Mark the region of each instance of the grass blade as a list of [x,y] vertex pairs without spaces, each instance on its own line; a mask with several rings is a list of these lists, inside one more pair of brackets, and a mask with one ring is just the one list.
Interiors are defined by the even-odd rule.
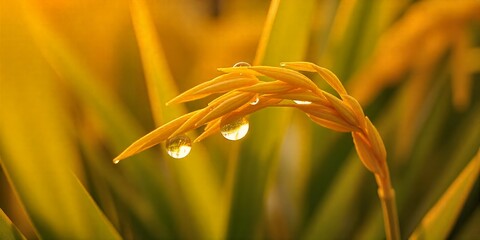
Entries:
[[[277,165],[279,150],[286,130],[290,122],[291,111],[284,110],[280,112],[276,110],[268,109],[252,117],[251,126],[261,126],[262,131],[251,131],[248,142],[243,147],[236,171],[231,173],[236,175],[233,186],[228,227],[226,235],[226,239],[239,238],[250,238],[256,234],[260,223],[264,202],[265,193],[268,188],[267,183],[272,176],[273,167]],[[310,0],[299,3],[293,0],[273,0],[271,4],[263,33],[258,47],[254,65],[266,65],[277,66],[284,61],[304,60],[315,1]],[[288,37],[295,36],[295,38]]]
[[186,112],[182,105],[170,106],[167,111],[164,104],[176,96],[178,92],[177,88],[173,80],[164,57],[164,53],[159,41],[153,21],[145,1],[141,0],[140,1],[132,0],[130,3],[130,9],[133,25],[141,56],[150,103],[153,116],[157,126],[178,116]]
[[[18,195],[41,238],[50,239],[54,238],[58,239],[71,237],[89,239],[95,238],[112,239],[119,239],[120,237],[78,180],[74,173],[78,171],[78,160],[70,132],[70,126],[65,118],[67,110],[63,107],[61,98],[54,82],[55,77],[25,30],[2,28],[2,35],[5,30],[11,38],[6,39],[2,38],[2,59],[10,59],[1,63],[1,98],[2,106],[0,110],[2,121],[0,132],[2,154],[1,163],[12,187]],[[24,15],[18,3],[12,3],[9,7],[10,12],[4,15],[9,27],[25,25]],[[26,58],[17,58],[20,56],[30,56]],[[28,66],[29,70],[25,71],[24,66]]]
[[[129,2],[133,24],[142,59],[147,86],[154,120],[158,126],[185,113],[186,109],[181,105],[177,105],[166,107],[166,103],[178,94],[177,88],[168,69],[156,30],[146,2],[142,0],[133,0]],[[216,180],[209,161],[206,152],[202,151],[196,151],[189,156],[188,163],[184,161],[168,161],[174,171],[174,181],[180,181],[186,203],[192,208],[186,211],[196,219],[190,224],[196,224],[204,238],[219,238],[222,218],[219,217],[220,211],[216,206],[218,206],[219,183]],[[197,142],[196,147],[202,146]],[[176,214],[181,217],[185,214]],[[185,208],[185,206],[177,206],[180,208]]]
[[450,231],[452,229],[457,218],[480,173],[480,149],[476,155],[464,169],[434,206],[423,219],[421,223],[414,232],[410,238],[411,239],[443,239],[447,238]]
[[[299,61],[304,60],[305,52],[307,48],[309,32],[311,24],[315,2],[310,0],[304,1],[299,5],[298,2],[290,0],[275,0],[271,2],[270,8],[260,42],[257,51],[254,65],[267,65],[276,66],[285,61]],[[293,39],[289,36],[295,36]]]
[[461,228],[457,239],[473,239],[478,238],[479,235],[480,237],[480,228],[478,228],[478,224],[480,221],[480,207],[477,206],[472,215],[469,219],[467,223],[463,226]]
[[7,240],[20,240],[26,239],[23,235],[16,227],[11,221],[8,217],[3,211],[4,210],[0,209],[0,239]]
[[[105,87],[100,79],[91,72],[80,60],[78,55],[68,46],[63,38],[51,28],[44,16],[39,12],[35,5],[29,5],[25,4],[24,8],[26,19],[31,31],[32,35],[50,66],[42,66],[43,69],[48,69],[53,67],[61,77],[69,80],[65,82],[77,98],[81,106],[92,111],[94,118],[98,119],[101,130],[107,138],[107,148],[113,151],[118,151],[126,145],[128,140],[140,135],[142,131],[141,128],[135,120],[127,114],[127,112]],[[142,161],[144,162],[132,162],[128,168],[124,168],[125,174],[129,180],[138,189],[142,189],[140,195],[152,203],[155,208],[155,217],[160,218],[168,214],[169,206],[166,204],[159,205],[158,202],[162,202],[165,197],[161,180],[150,162]],[[73,159],[73,157],[62,156],[54,159]],[[56,178],[57,183],[66,182]],[[86,235],[89,232],[93,235],[93,231],[84,231]],[[31,171],[24,169],[26,175]],[[37,150],[32,150],[31,154],[35,154]],[[169,228],[170,231],[174,231],[174,228]],[[66,217],[61,217],[58,219],[63,219]],[[95,224],[93,220],[90,224]],[[45,139],[39,141],[45,142]],[[111,163],[111,159],[107,160]]]
[[360,162],[355,155],[350,155],[350,157],[339,172],[337,176],[332,182],[330,189],[323,202],[317,209],[305,232],[304,239],[309,240],[319,239],[325,236],[342,239],[349,238],[345,235],[345,227],[342,223],[347,220],[351,220],[351,216],[349,216],[355,206],[355,201],[352,200],[358,198],[363,183],[363,179],[367,173]]

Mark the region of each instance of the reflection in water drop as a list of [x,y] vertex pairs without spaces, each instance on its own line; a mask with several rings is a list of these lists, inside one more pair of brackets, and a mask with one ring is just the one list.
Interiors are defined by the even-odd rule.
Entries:
[[249,124],[248,120],[244,117],[243,117],[227,123],[221,123],[221,132],[224,137],[229,140],[238,140],[244,137],[247,133],[249,129]]
[[259,103],[259,98],[257,97],[256,96],[255,101],[254,99],[251,103],[250,101],[250,105],[255,105]]
[[188,155],[191,149],[191,141],[189,137],[185,135],[179,135],[174,137],[167,140],[166,145],[167,152],[171,157],[179,159],[179,158],[183,158]]
[[308,101],[292,100],[297,104],[302,105],[307,105],[313,103],[309,101]]
[[115,159],[114,164],[118,164],[120,160],[116,160]]
[[235,64],[234,63],[233,67],[251,67],[251,65],[249,63],[245,62],[239,62]]

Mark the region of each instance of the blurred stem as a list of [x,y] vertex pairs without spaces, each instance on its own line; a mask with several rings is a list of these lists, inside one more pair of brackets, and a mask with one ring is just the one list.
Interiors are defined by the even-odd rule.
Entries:
[[395,192],[391,184],[390,177],[388,171],[385,171],[386,173],[385,177],[382,177],[378,174],[374,174],[378,185],[378,194],[381,202],[383,215],[386,238],[389,240],[400,240],[400,231],[397,211],[395,197]]
[[253,64],[255,65],[259,65],[263,62],[264,62],[266,52],[269,45],[270,34],[272,30],[278,10],[280,2],[280,0],[272,0],[270,6],[265,24],[262,36],[261,36]]

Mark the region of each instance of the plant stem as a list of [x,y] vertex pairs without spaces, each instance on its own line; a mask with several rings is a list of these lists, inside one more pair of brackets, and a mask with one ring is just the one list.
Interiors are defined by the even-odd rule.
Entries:
[[391,186],[390,179],[388,174],[383,178],[376,174],[375,176],[379,187],[378,190],[378,194],[381,202],[384,222],[385,231],[387,240],[400,240],[400,230],[398,221],[398,217],[395,198],[395,191]]

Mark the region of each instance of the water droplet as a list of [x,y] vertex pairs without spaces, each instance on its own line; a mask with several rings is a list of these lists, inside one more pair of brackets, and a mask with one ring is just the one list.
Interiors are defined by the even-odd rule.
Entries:
[[224,137],[229,140],[238,140],[243,138],[247,133],[249,129],[249,123],[248,121],[245,117],[241,117],[241,118],[231,121],[227,123],[221,123],[221,132]]
[[171,157],[179,159],[182,158],[186,157],[189,153],[191,149],[191,141],[189,137],[185,135],[178,135],[167,140],[166,145],[167,152]]
[[118,164],[120,160],[114,160],[114,164]]
[[296,104],[303,105],[307,105],[313,103],[309,101],[294,100],[293,100]]
[[233,67],[251,67],[251,65],[249,63],[245,62],[239,62],[235,64],[234,63]]
[[255,105],[259,103],[259,100],[258,95],[251,103],[250,101],[250,105]]

